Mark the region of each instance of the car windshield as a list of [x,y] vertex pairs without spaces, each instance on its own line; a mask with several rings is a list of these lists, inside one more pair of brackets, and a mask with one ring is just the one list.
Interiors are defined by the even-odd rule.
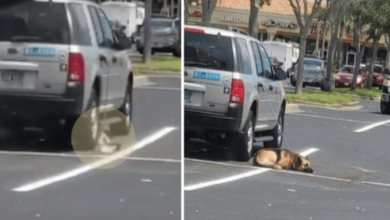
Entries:
[[309,59],[305,59],[304,62],[304,66],[309,66],[320,67],[322,66],[322,62],[320,61],[313,60]]
[[0,10],[0,41],[23,42],[49,43],[56,44],[69,44],[70,41],[69,28],[67,20],[67,16],[65,6],[63,3],[53,3],[49,4],[46,2],[42,2],[28,1],[6,8],[6,10],[2,8]]
[[202,67],[210,69],[229,71],[233,71],[233,64],[232,41],[230,37],[226,37],[222,36],[218,37],[214,35],[204,34],[198,34],[185,32],[185,66],[193,66]]
[[161,28],[165,28],[172,27],[173,23],[173,22],[169,20],[153,19],[151,21],[151,26],[154,27]]
[[[382,73],[383,72],[383,68],[380,66],[374,66],[374,72],[377,73]],[[366,70],[366,71],[370,71],[371,69],[371,65],[367,65],[365,66]]]
[[342,73],[354,73],[355,69],[354,67],[348,66],[343,66],[341,70]]

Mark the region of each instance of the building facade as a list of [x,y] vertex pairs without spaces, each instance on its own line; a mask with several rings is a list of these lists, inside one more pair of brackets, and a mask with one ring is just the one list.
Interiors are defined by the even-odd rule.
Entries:
[[[296,18],[290,5],[288,0],[274,0],[270,6],[265,5],[258,14],[259,28],[259,33],[258,37],[260,41],[268,40],[272,40],[299,43],[300,38],[299,29]],[[248,31],[249,19],[250,1],[225,0],[218,1],[214,10],[211,21],[212,24],[238,27]],[[309,33],[307,37],[307,41],[306,54],[315,55],[326,57],[326,50],[330,36],[329,26],[314,18],[310,26]],[[355,50],[353,46],[353,34],[346,32],[346,29],[341,29],[341,38],[338,50],[341,52],[340,61],[342,63],[354,64]],[[201,23],[202,11],[201,1],[195,2],[189,6],[190,17],[187,22],[196,23]],[[386,54],[384,37],[379,42],[378,61],[384,64]],[[369,42],[362,62],[367,62],[372,56],[371,47],[373,42]],[[319,47],[320,51],[315,51],[317,38],[319,38]],[[321,50],[323,38],[325,39],[324,50]],[[309,2],[308,7],[310,10],[312,2]],[[364,42],[365,37],[361,37],[361,42]]]

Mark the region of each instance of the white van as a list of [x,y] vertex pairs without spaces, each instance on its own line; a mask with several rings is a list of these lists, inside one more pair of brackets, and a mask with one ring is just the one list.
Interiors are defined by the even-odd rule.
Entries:
[[294,62],[294,57],[297,56],[296,51],[293,51],[295,47],[291,44],[283,42],[269,41],[263,41],[262,43],[270,57],[275,57],[284,64],[280,67],[286,72],[291,67],[293,62]]
[[126,29],[124,31],[127,37],[133,42],[134,42],[134,35],[136,34],[137,28],[137,6],[135,3],[125,2],[107,1],[100,4],[106,14],[108,18],[111,22],[115,22],[115,21],[119,22],[120,25],[125,27]]

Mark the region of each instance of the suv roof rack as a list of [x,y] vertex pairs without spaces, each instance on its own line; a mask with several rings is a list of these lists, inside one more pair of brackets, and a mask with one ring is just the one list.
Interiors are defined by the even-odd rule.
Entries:
[[200,22],[187,22],[184,24],[192,25],[196,25],[205,27],[209,27],[221,29],[226,30],[233,32],[239,33],[244,35],[249,36],[249,33],[243,29],[232,26],[221,25],[215,24],[203,24]]

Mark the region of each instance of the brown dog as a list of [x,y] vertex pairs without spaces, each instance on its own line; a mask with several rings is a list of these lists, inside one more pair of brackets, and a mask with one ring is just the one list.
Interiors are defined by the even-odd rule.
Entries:
[[310,173],[313,173],[313,169],[310,166],[310,162],[307,157],[304,157],[294,152],[287,150],[281,149],[263,148],[255,153],[253,162],[255,166],[265,167],[280,170],[284,169],[288,170],[292,170]]

